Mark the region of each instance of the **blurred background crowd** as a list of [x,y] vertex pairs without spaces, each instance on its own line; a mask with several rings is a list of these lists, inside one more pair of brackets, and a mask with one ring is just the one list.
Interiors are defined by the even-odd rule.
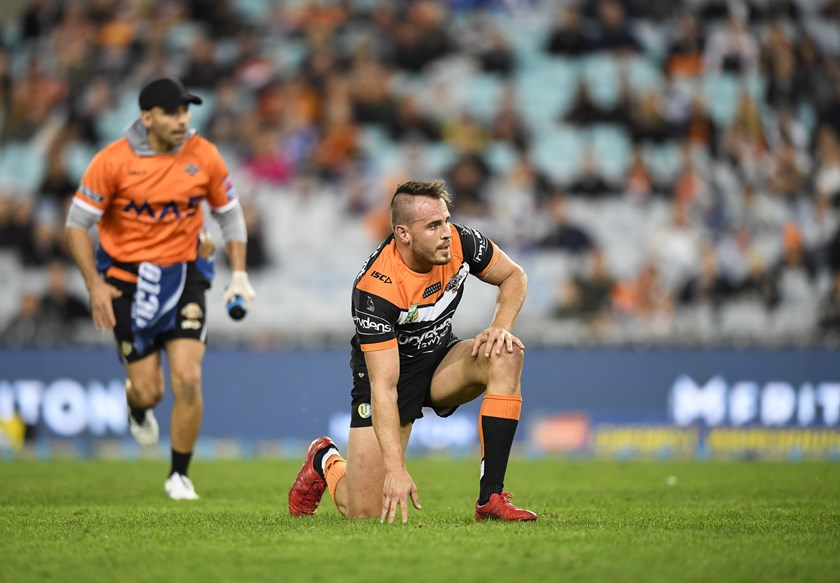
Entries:
[[[138,117],[137,92],[144,83],[163,75],[179,77],[205,104],[191,109],[195,128],[219,146],[244,205],[249,229],[249,268],[258,296],[251,318],[232,324],[216,304],[227,276],[222,259],[213,298],[212,342],[264,347],[346,343],[352,333],[349,294],[356,271],[389,230],[386,205],[400,180],[445,178],[454,199],[453,219],[484,231],[529,272],[530,291],[516,331],[526,342],[555,345],[834,345],[840,334],[840,0],[448,0],[359,1],[253,0],[9,0],[0,11],[0,343],[9,347],[113,342],[90,328],[85,289],[67,253],[63,230],[66,207],[92,155]],[[466,337],[484,326],[492,314],[493,289],[474,281],[456,320],[456,332]]]

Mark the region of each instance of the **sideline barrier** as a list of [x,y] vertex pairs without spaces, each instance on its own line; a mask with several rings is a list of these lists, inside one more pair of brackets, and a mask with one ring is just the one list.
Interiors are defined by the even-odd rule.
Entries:
[[[840,368],[836,354],[828,350],[527,349],[523,381],[523,413],[516,446],[526,452],[614,457],[751,457],[840,459]],[[214,455],[260,455],[295,450],[318,434],[329,433],[339,442],[346,440],[350,388],[349,349],[260,352],[210,349],[207,354],[204,370],[205,414],[200,445]],[[50,443],[48,453],[72,455],[108,451],[118,454],[132,451],[127,434],[122,369],[111,350],[0,350],[0,449],[11,451],[20,438],[20,420],[34,428],[36,449]],[[416,424],[410,446],[413,451],[445,451],[456,454],[477,448],[476,421],[478,401],[461,407],[451,419],[439,420],[431,413]],[[169,391],[156,411],[165,437],[172,399]]]

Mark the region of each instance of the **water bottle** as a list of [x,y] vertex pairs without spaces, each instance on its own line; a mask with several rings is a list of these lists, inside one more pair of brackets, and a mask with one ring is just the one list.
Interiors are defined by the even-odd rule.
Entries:
[[226,308],[229,315],[233,320],[240,320],[244,318],[247,312],[244,299],[241,295],[235,295],[230,298],[226,304]]

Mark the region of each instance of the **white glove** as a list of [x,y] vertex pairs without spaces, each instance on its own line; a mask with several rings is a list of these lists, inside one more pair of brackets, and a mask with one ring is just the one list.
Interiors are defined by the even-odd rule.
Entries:
[[226,304],[233,297],[237,295],[242,297],[248,308],[256,295],[249,281],[247,271],[233,271],[231,281],[227,287],[223,295],[223,304]]

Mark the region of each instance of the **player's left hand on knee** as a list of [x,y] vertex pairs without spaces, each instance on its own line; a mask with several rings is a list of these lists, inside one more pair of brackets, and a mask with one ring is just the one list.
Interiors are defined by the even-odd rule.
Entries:
[[245,302],[249,307],[255,296],[255,292],[249,281],[248,275],[246,271],[233,271],[232,278],[230,283],[223,294],[223,304],[227,304],[228,301],[235,296],[241,296]]
[[489,358],[493,352],[499,356],[504,349],[509,353],[514,352],[514,345],[524,350],[525,346],[519,339],[506,329],[500,326],[490,326],[475,337],[471,352],[471,356],[475,357],[483,350],[484,356]]

